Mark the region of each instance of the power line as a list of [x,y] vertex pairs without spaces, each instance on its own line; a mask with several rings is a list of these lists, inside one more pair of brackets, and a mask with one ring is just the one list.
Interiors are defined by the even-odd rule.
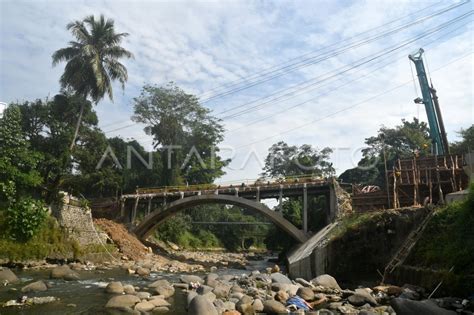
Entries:
[[[378,53],[373,57],[368,56],[358,60],[364,60],[358,63],[351,63],[355,65],[350,65],[346,68],[348,66],[340,67],[345,69],[333,74],[318,81],[307,84],[323,76],[332,73],[330,72],[324,74],[324,75],[305,81],[299,85],[308,84],[292,92],[287,93],[283,95],[259,104],[253,106],[247,109],[244,109],[236,113],[225,116],[220,119],[228,119],[237,117],[254,110],[259,108],[266,104],[272,103],[273,101],[277,100],[282,97],[287,95],[291,95],[296,92],[318,84],[323,82],[327,80],[348,72],[352,70],[384,56],[388,53],[398,50],[406,46],[415,41],[428,36],[445,28],[463,19],[472,14],[472,11],[471,11],[449,21],[431,29],[424,33],[401,44],[392,46],[388,49],[386,48]],[[260,98],[265,100],[268,97]],[[278,94],[279,93],[275,93],[271,95]],[[365,61],[366,58],[370,58]]]
[[[203,102],[207,102],[213,99],[220,98],[249,88],[260,84],[281,76],[301,68],[309,66],[334,57],[354,48],[362,46],[379,39],[396,33],[417,24],[421,23],[434,17],[443,14],[468,3],[470,1],[466,1],[458,4],[452,5],[446,8],[406,24],[380,34],[376,34],[374,36],[363,39],[358,42],[357,41],[339,49],[339,51],[331,51],[322,55],[313,56],[277,69],[269,72],[264,75],[257,76],[263,78],[241,87],[237,87],[224,92],[219,93],[200,101]],[[266,76],[273,73],[277,74],[268,77]],[[284,70],[283,72],[277,73],[276,72]]]
[[[303,105],[313,101],[316,97],[312,97],[312,98],[292,106],[286,108],[278,112],[268,116],[254,120],[238,128],[233,129],[228,131],[227,134],[230,132],[234,132],[256,123],[278,115],[285,112],[289,110]],[[379,70],[405,57],[404,56],[397,59],[382,66],[378,67],[363,75],[336,87],[325,93],[319,94],[316,96],[318,97],[325,96],[334,92],[340,88],[346,86],[367,76],[374,72]],[[429,42],[424,44],[423,46],[428,46],[437,41],[443,37],[450,34],[464,26],[472,22],[473,21],[469,21],[469,22],[458,27],[434,39]],[[282,100],[277,101],[281,102]],[[413,77],[413,71],[412,74]]]
[[[282,63],[283,65],[300,59],[304,57],[337,45],[361,36],[362,35],[367,34],[391,24],[395,23],[412,16],[417,15],[424,11],[437,6],[443,3],[443,0],[438,2],[430,5],[421,9],[388,22],[367,30],[358,33],[354,35],[349,37],[320,48],[306,53],[292,58]],[[223,87],[229,87],[248,80],[250,78],[246,78],[241,78],[222,84],[211,89],[199,95],[198,94],[198,98],[205,96],[205,95],[220,89]],[[282,65],[275,65],[270,67],[263,69],[257,72],[250,76],[251,77],[261,74],[266,72],[280,67]]]
[[[382,96],[400,88],[412,82],[413,81],[409,80],[403,83],[376,95],[373,96],[355,104],[353,104],[340,110],[331,113],[325,116],[316,119],[309,122],[281,132],[267,137],[250,143],[239,146],[234,149],[236,149],[249,146],[255,144],[268,140],[276,136],[280,136],[313,124],[313,123],[318,122],[346,111],[359,106],[372,100]],[[451,64],[469,56],[473,53],[472,51],[467,54],[453,60],[439,67],[431,72],[435,72]]]

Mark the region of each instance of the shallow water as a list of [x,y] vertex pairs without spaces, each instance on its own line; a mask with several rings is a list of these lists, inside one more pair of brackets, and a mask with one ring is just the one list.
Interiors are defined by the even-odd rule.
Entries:
[[[159,277],[167,280],[171,282],[179,282],[179,276],[182,274],[162,273],[152,273],[150,279],[146,280],[139,277],[127,274],[126,270],[118,269],[113,270],[97,271],[79,271],[82,280],[77,281],[71,281],[55,280],[49,279],[49,270],[34,271],[30,270],[22,271],[14,270],[15,274],[22,280],[22,283],[0,287],[0,304],[12,299],[16,299],[23,295],[28,295],[28,297],[55,296],[61,300],[49,304],[29,306],[0,308],[0,315],[21,314],[51,314],[55,315],[70,314],[109,314],[104,307],[112,295],[105,293],[104,288],[109,281],[121,281],[124,285],[129,284],[143,288]],[[176,289],[176,294],[167,301],[172,305],[168,314],[181,315],[187,314],[185,309],[186,299],[185,293],[180,289]],[[44,292],[24,294],[20,291],[22,287],[34,280],[43,280],[52,284],[51,288]],[[262,270],[271,265],[266,261],[250,261],[246,269],[253,270]],[[217,274],[234,274],[239,275],[245,273],[249,272],[241,269],[218,269]],[[204,276],[203,272],[194,274]]]

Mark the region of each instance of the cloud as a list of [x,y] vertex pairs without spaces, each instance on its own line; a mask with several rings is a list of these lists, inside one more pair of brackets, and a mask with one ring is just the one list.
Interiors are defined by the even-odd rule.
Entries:
[[[471,9],[467,5],[364,45],[350,49],[339,55],[333,54],[343,43],[328,48],[324,47],[348,38],[354,41],[392,29],[449,5],[443,2],[433,3],[406,1],[308,1],[249,2],[243,1],[179,1],[173,2],[137,1],[21,1],[5,0],[0,2],[0,101],[29,100],[55,94],[59,89],[58,80],[64,66],[51,67],[51,53],[64,46],[72,38],[64,26],[69,22],[89,15],[102,13],[115,20],[117,30],[130,33],[123,45],[135,54],[135,59],[125,61],[130,76],[124,92],[114,85],[115,101],[103,100],[96,108],[102,126],[109,136],[134,137],[151,149],[151,138],[143,133],[143,126],[129,126],[133,108],[133,98],[138,96],[144,84],[165,84],[172,80],[189,92],[200,96],[203,100],[240,79],[249,79],[267,69],[277,66],[304,54],[306,58],[325,52],[332,56],[328,60],[308,65],[253,87],[203,103],[217,113],[236,107],[244,109],[262,102],[246,104],[274,93],[278,96],[300,87],[301,83],[352,65],[363,57],[369,58],[386,49],[435,27]],[[366,137],[373,135],[381,125],[394,126],[402,119],[417,116],[426,121],[424,110],[411,102],[416,97],[412,83],[340,113],[335,113],[412,79],[407,55],[421,46],[426,48],[429,66],[433,70],[472,51],[472,24],[462,26],[465,20],[443,31],[417,41],[381,58],[326,81],[309,89],[300,91],[280,102],[272,101],[247,114],[223,121],[227,131],[224,144],[238,148],[231,167],[221,181],[254,178],[261,172],[261,166],[254,157],[244,163],[252,149],[263,160],[270,145],[281,139],[292,145],[307,143],[320,148],[327,146],[337,148],[333,158],[339,173],[353,165],[354,156]],[[456,139],[456,131],[473,123],[472,96],[473,72],[472,55],[431,74],[439,95],[449,138]],[[266,120],[248,125],[261,117]]]

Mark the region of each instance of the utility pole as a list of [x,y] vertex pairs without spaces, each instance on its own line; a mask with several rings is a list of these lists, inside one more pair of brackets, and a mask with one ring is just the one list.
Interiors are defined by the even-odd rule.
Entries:
[[380,136],[380,137],[382,141],[382,147],[384,162],[385,176],[385,180],[387,196],[388,207],[390,210],[391,206],[391,203],[389,191],[389,184],[388,173],[387,162],[385,146],[385,135],[382,133]]

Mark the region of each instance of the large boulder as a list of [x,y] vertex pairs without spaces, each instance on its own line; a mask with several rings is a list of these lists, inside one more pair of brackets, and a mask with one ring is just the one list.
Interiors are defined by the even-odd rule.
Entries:
[[160,297],[156,297],[149,300],[149,302],[153,304],[156,307],[167,307],[171,306],[171,304],[163,298]]
[[282,274],[278,272],[271,274],[271,279],[273,283],[279,283],[288,284],[292,284],[292,282],[289,278]]
[[21,290],[23,293],[36,292],[40,292],[47,291],[48,288],[44,282],[40,280],[29,284],[23,287]]
[[297,292],[296,294],[300,297],[307,301],[312,301],[313,299],[314,301],[315,295],[312,289],[308,287],[300,287]]
[[377,301],[375,299],[370,293],[371,290],[367,288],[357,288],[355,291],[356,295],[360,295],[360,296],[364,297],[365,301],[373,306],[378,305]]
[[217,297],[218,298],[224,298],[228,296],[231,288],[231,286],[226,284],[220,283],[218,282],[215,286],[213,292]]
[[50,277],[54,279],[63,279],[67,281],[78,280],[80,279],[79,274],[76,272],[70,269],[71,268],[67,265],[64,265],[53,268],[51,271]]
[[144,302],[140,302],[135,305],[135,310],[136,310],[142,313],[146,313],[152,311],[155,307],[155,305],[149,301],[142,301]]
[[16,275],[9,269],[7,268],[2,268],[4,269],[0,270],[0,284],[17,283],[20,281]]
[[264,302],[263,301],[264,308],[263,312],[269,314],[287,314],[287,311],[285,305],[275,300],[268,300]]
[[332,289],[336,289],[340,291],[341,289],[337,282],[335,278],[327,274],[323,274],[325,275],[321,275],[311,280],[311,284],[312,283],[315,285],[319,285],[328,288]]
[[153,288],[154,288],[165,285],[171,285],[168,280],[162,279],[158,280],[157,280],[152,283],[148,285],[148,287]]
[[155,292],[159,294],[157,295],[161,295],[165,298],[168,298],[174,295],[175,291],[174,287],[173,286],[164,284],[165,285],[161,285],[154,288]]
[[136,304],[140,302],[140,300],[137,296],[131,295],[119,295],[112,297],[107,303],[105,307],[108,308],[118,309],[123,310],[132,310],[135,305]]
[[397,315],[427,314],[434,315],[453,315],[458,314],[454,311],[452,311],[441,308],[432,302],[427,300],[423,301],[415,301],[407,299],[401,298],[393,298],[390,303]]
[[124,288],[121,282],[117,281],[113,281],[113,282],[108,283],[105,289],[106,292],[112,294],[120,294],[124,293]]
[[196,295],[192,300],[189,305],[188,314],[193,315],[218,315],[218,313],[215,306],[205,297],[200,295]]

